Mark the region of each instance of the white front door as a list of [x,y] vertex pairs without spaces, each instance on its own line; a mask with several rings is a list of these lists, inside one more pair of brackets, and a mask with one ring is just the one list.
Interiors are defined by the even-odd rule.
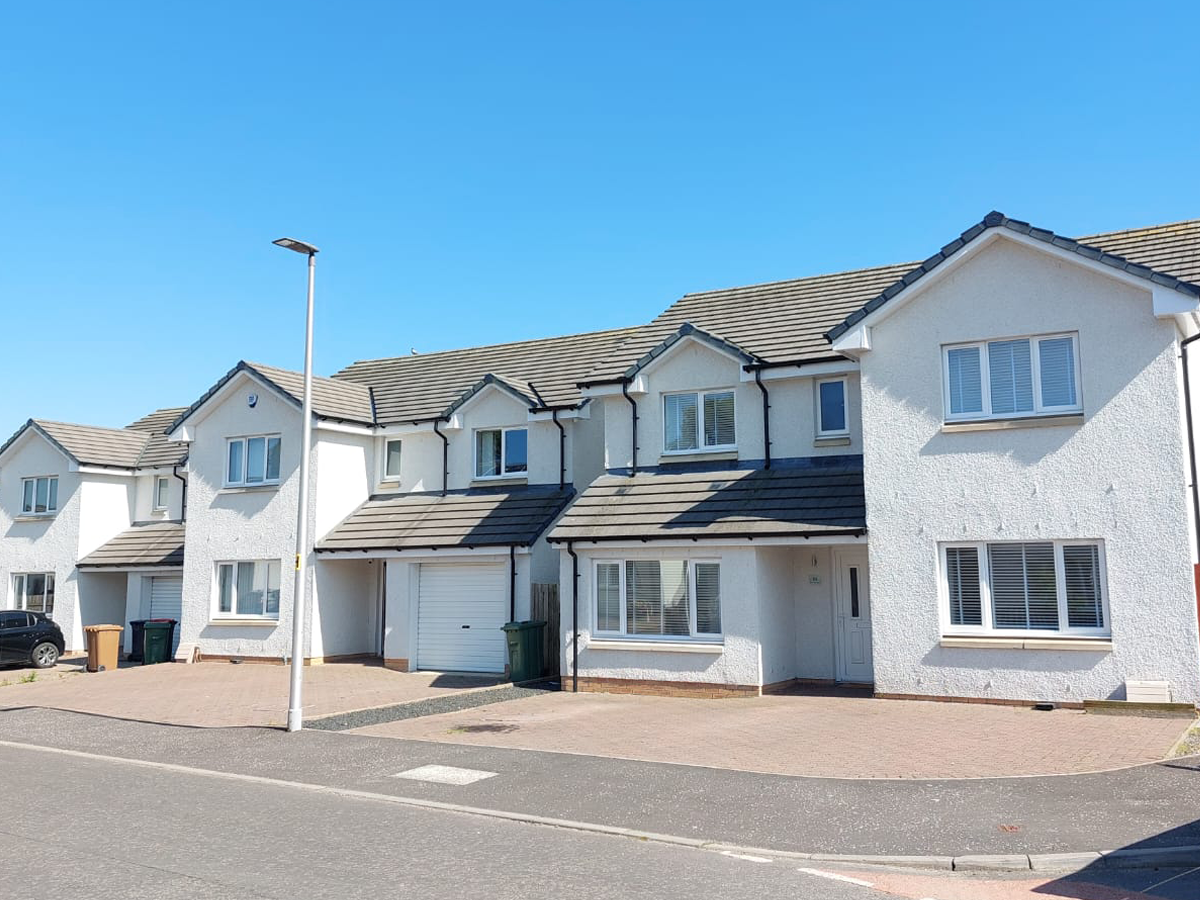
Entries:
[[431,670],[500,673],[504,671],[507,657],[505,636],[501,629],[508,618],[508,587],[506,564],[456,564],[421,564],[419,576],[417,668]]
[[866,551],[835,551],[835,611],[836,615],[838,680],[848,682],[873,683],[871,611]]

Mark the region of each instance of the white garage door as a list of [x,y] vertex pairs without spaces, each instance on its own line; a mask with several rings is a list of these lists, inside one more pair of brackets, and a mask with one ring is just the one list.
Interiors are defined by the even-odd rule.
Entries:
[[[150,613],[149,618],[169,618],[180,622],[182,613],[182,577],[159,577],[151,577],[150,596]],[[177,624],[175,631],[172,654],[177,648],[180,637],[180,629]]]
[[417,667],[421,669],[499,673],[504,671],[506,660],[506,642],[501,628],[507,619],[508,605],[507,565],[503,564],[421,564],[419,574],[418,637]]

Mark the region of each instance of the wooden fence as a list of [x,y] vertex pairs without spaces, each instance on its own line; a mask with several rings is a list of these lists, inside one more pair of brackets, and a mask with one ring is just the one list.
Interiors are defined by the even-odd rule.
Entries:
[[559,607],[559,593],[557,584],[532,583],[531,588],[531,619],[545,621],[543,653],[547,666],[546,675],[556,676],[560,673],[559,664],[560,660],[559,635],[560,624]]

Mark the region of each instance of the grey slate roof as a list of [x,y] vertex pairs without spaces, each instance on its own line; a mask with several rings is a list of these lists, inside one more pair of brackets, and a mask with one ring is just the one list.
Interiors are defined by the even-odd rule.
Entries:
[[183,566],[185,525],[178,521],[135,523],[127,530],[119,534],[77,562],[78,568],[122,568],[160,566]]
[[[879,296],[908,277],[911,284],[918,276],[911,274],[935,260],[931,259],[741,287],[687,294],[630,337],[580,380],[585,385],[619,380],[681,329],[685,323],[716,335],[766,364],[841,359],[831,349],[827,334]],[[1100,261],[1190,293],[1200,284],[1200,218],[1179,223],[1103,233],[1070,240],[1010,219],[1005,227],[1026,228],[1031,236],[1064,245],[1072,243],[1100,249],[1110,255]],[[1075,251],[1089,257],[1093,250]],[[1138,266],[1153,271],[1147,275]]]
[[[370,389],[365,386],[313,375],[313,411],[319,418],[365,425],[374,424],[374,412]],[[303,373],[296,372],[262,364],[241,361],[223,376],[193,404],[182,411],[168,427],[167,431],[173,431],[217,393],[233,378],[241,372],[249,372],[258,376],[279,396],[299,408],[303,399]]]
[[626,328],[481,347],[356,362],[333,375],[334,380],[371,387],[378,425],[432,420],[445,417],[482,386],[487,377],[536,402],[538,406],[569,407],[582,402],[577,383],[582,375],[609,357],[618,344],[637,330]]
[[138,467],[148,468],[168,467],[182,464],[187,456],[188,449],[185,444],[168,442],[166,435],[168,429],[185,409],[181,407],[158,410],[126,426],[126,430],[149,433],[149,437],[139,458]]
[[143,433],[123,429],[65,423],[39,419],[29,421],[58,447],[79,464],[113,468],[135,468],[147,443],[147,436]]
[[317,552],[345,550],[410,550],[532,545],[573,495],[571,488],[561,489],[553,487],[527,487],[510,490],[455,492],[443,496],[434,492],[373,496],[316,544]]
[[[1004,228],[1140,278],[1200,298],[1200,287],[1175,276],[1119,255],[1100,246],[1093,246],[1008,217],[993,210],[977,223],[869,301],[828,332],[827,336],[832,342],[868,315],[881,307],[904,290],[931,272],[990,229]],[[1098,236],[1110,246],[1121,245],[1126,252],[1145,258],[1155,255],[1147,244],[1160,244],[1147,234],[1136,238],[1127,231]],[[1164,254],[1160,259],[1168,263],[1189,261],[1189,252]]]
[[808,537],[866,532],[862,463],[849,464],[834,463],[813,467],[783,467],[768,469],[689,472],[631,476],[604,475],[591,484],[562,517],[549,536],[551,542],[625,540],[683,540],[730,537]]

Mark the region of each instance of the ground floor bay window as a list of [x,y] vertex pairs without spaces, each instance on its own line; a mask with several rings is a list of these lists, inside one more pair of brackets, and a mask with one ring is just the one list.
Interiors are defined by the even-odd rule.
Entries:
[[951,544],[943,546],[941,564],[943,577],[945,633],[952,634],[984,634],[1007,635],[1027,633],[1091,636],[1106,636],[1110,633],[1103,544],[1095,541],[1040,541],[1026,542]]
[[721,637],[720,563],[715,561],[665,560],[640,560],[598,561],[595,565],[596,605],[595,629],[598,637],[624,637],[713,640]]

